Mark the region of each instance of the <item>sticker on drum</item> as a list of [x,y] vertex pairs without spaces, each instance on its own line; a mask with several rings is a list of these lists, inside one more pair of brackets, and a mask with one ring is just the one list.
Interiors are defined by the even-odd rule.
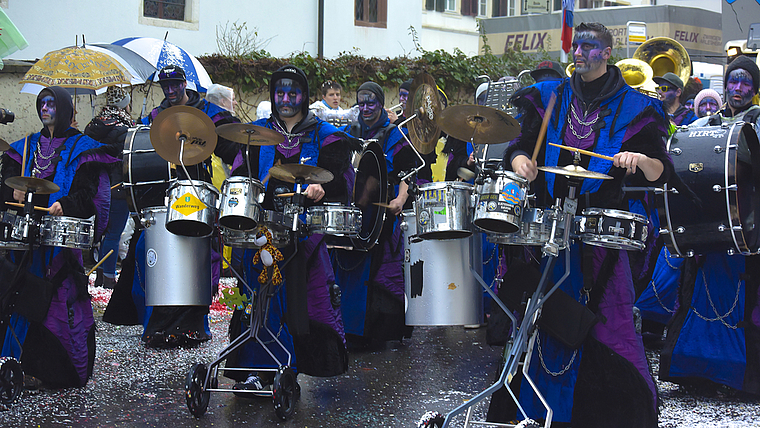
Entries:
[[414,206],[418,220],[418,236],[423,239],[432,239],[436,240],[465,238],[472,235],[470,206],[474,185],[467,183],[448,181],[427,183],[419,185],[419,192],[416,197]]
[[485,231],[502,234],[513,233],[519,230],[523,209],[525,202],[528,185],[527,179],[509,171],[492,171],[487,173],[483,183],[478,188],[478,196],[473,223],[479,228]]
[[171,205],[172,209],[180,213],[184,216],[189,216],[195,213],[207,208],[207,206],[194,195],[187,193],[178,198],[175,203]]
[[146,260],[147,266],[152,268],[156,265],[158,258],[156,250],[152,248],[151,248],[147,250],[146,256]]
[[209,236],[213,231],[217,212],[216,205],[219,191],[210,184],[202,181],[188,180],[181,180],[173,183],[168,190],[169,208],[166,217],[166,229],[170,232],[177,235],[193,237]]

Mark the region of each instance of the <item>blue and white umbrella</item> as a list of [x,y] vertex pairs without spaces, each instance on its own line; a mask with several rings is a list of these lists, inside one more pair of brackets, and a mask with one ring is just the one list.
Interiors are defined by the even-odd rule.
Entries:
[[[185,72],[189,89],[201,92],[206,92],[208,88],[212,83],[211,79],[206,71],[197,59],[183,49],[176,45],[167,41],[148,37],[134,37],[117,40],[112,44],[122,46],[133,51],[142,57],[159,70],[167,65],[176,65],[182,67]],[[154,81],[158,81],[156,72],[153,78]]]

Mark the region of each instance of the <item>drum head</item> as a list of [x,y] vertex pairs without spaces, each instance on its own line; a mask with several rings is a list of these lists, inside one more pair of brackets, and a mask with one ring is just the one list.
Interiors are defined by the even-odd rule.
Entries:
[[354,244],[362,249],[368,249],[374,246],[380,235],[385,217],[386,209],[382,204],[387,203],[388,191],[388,182],[386,162],[381,146],[375,142],[369,142],[363,152],[357,166],[353,192],[353,204],[362,211],[362,224],[358,238],[354,238]]

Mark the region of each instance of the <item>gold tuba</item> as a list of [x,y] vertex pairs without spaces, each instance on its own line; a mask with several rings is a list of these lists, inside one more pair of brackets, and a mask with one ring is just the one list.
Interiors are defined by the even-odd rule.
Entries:
[[691,61],[688,53],[684,47],[674,39],[666,37],[655,37],[646,41],[636,49],[632,58],[646,62],[653,69],[653,75],[657,77],[662,76],[667,72],[671,72],[679,76],[685,85],[691,75]]
[[654,75],[652,68],[649,64],[641,60],[633,58],[619,60],[615,65],[619,68],[624,79],[629,86],[645,94],[660,99],[655,89],[657,86],[652,79]]
[[565,72],[567,77],[571,77],[575,69],[574,61],[571,61],[566,67]]

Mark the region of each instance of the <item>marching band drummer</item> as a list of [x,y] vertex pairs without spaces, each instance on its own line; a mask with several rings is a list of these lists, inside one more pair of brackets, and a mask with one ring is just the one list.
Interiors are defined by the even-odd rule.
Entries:
[[[287,199],[276,195],[293,192],[294,184],[282,181],[270,176],[268,171],[274,166],[301,163],[326,169],[334,175],[333,181],[322,184],[308,184],[303,191],[310,205],[325,200],[348,204],[348,183],[354,181],[350,158],[351,152],[360,150],[359,142],[338,131],[333,125],[318,118],[308,107],[309,84],[305,73],[298,67],[286,65],[273,73],[269,84],[272,116],[252,123],[276,131],[285,137],[283,142],[275,146],[251,147],[251,166],[253,177],[265,182],[266,190],[262,208],[282,213]],[[322,377],[342,374],[347,370],[348,360],[340,308],[341,293],[331,266],[323,235],[312,235],[298,243],[298,254],[282,270],[284,282],[280,291],[270,302],[269,318],[265,322],[294,357],[292,366],[297,372]],[[277,368],[276,364],[258,342],[248,341],[240,348],[232,352],[226,362],[226,367]],[[225,376],[238,380],[232,389],[253,391],[262,390],[272,383],[271,372],[257,372],[226,371]],[[246,250],[243,260],[246,282],[256,291],[262,265],[251,263],[255,250]],[[246,315],[245,310],[235,310],[230,325],[230,338],[231,342],[248,327],[250,313]],[[279,346],[273,345],[268,348],[284,363],[288,360]],[[260,334],[264,341],[272,343],[266,331],[262,330]],[[291,245],[281,250],[287,252]],[[250,394],[239,394],[246,398]]]
[[[703,393],[712,395],[722,385],[756,395],[760,393],[760,263],[759,256],[729,255],[724,251],[716,251],[707,254],[684,258],[681,265],[682,273],[679,279],[678,306],[670,322],[662,352],[659,375],[660,379],[690,386]],[[760,71],[754,61],[745,56],[739,56],[727,65],[724,80],[725,107],[714,115],[702,117],[688,127],[731,125],[741,121],[756,124],[760,115],[760,106],[752,104],[752,97],[759,92]],[[750,192],[737,191],[738,205],[749,212],[747,219],[755,230],[758,219],[757,205],[758,178],[757,163],[752,161],[746,146],[739,145],[736,166],[737,181],[749,184]],[[758,243],[749,238],[748,246],[757,248]],[[760,129],[755,124],[755,131],[760,137]]]
[[[84,386],[92,374],[95,355],[95,324],[88,289],[88,280],[84,274],[82,250],[41,245],[30,252],[11,251],[8,259],[0,260],[0,288],[4,297],[15,286],[31,292],[18,294],[8,329],[0,332],[3,339],[2,356],[20,358],[25,375],[24,384],[27,389],[78,387]],[[89,138],[71,126],[75,113],[69,92],[61,87],[53,86],[42,90],[36,98],[37,111],[43,125],[42,130],[14,143],[2,157],[2,168],[0,172],[0,193],[2,202],[24,201],[26,193],[6,186],[7,178],[22,176],[21,163],[25,161],[23,176],[47,180],[56,184],[59,190],[51,194],[35,194],[32,199],[34,206],[49,207],[49,215],[82,218],[96,217],[96,241],[107,225],[110,200],[110,185],[106,166],[117,162],[118,150]],[[16,266],[23,270],[17,273]]]
[[[540,174],[531,158],[548,99],[553,91],[558,96],[548,124],[547,141],[588,150],[614,157],[613,161],[584,156],[581,167],[612,176],[612,180],[583,179],[578,200],[578,214],[586,207],[628,209],[628,200],[623,199],[622,186],[625,179],[646,186],[662,185],[674,170],[665,149],[667,122],[660,102],[629,87],[616,66],[606,64],[611,54],[612,34],[600,23],[581,23],[575,30],[573,42],[575,73],[558,86],[551,82],[541,82],[514,96],[513,103],[525,109],[521,133],[504,154],[504,164],[534,183],[539,206],[549,207],[555,198],[567,196],[568,178],[550,173]],[[579,349],[571,349],[539,328],[537,346],[530,362],[530,374],[552,409],[559,426],[606,427],[657,427],[657,394],[640,336],[636,330],[633,317],[634,290],[627,252],[576,243],[570,246],[571,256],[570,276],[560,289],[595,313],[598,320]],[[519,388],[520,403],[532,419],[545,418],[545,410],[526,381]],[[561,166],[572,164],[571,152],[543,144],[538,156],[544,166]],[[555,264],[555,282],[564,272],[564,255]],[[585,289],[591,291],[587,296],[581,292]],[[565,319],[564,324],[576,321]]]
[[369,81],[362,84],[357,91],[357,101],[360,111],[359,122],[343,129],[352,135],[365,140],[377,139],[385,156],[389,184],[389,205],[378,243],[368,252],[335,249],[332,255],[337,279],[344,292],[342,307],[347,339],[359,345],[370,345],[374,341],[400,340],[411,337],[412,327],[405,325],[404,291],[405,287],[403,269],[404,245],[398,219],[403,209],[411,209],[407,183],[400,180],[399,172],[409,171],[418,165],[418,159],[412,148],[402,135],[403,130],[392,124],[384,107],[385,97],[383,89],[377,83]]
[[[207,318],[209,308],[201,306],[167,306],[145,307],[144,276],[134,273],[145,272],[145,236],[141,233],[135,246],[130,246],[130,251],[134,248],[133,254],[128,254],[125,260],[135,259],[135,264],[124,263],[119,282],[132,280],[131,293],[139,320],[144,326],[142,341],[149,347],[170,348],[180,346],[189,348],[212,338]],[[158,81],[166,98],[142,120],[143,124],[150,124],[160,112],[171,107],[184,105],[194,107],[202,111],[210,117],[216,126],[240,122],[230,111],[201,98],[198,92],[188,89],[184,69],[175,65],[167,65],[158,72]],[[219,137],[214,153],[221,158],[224,163],[238,166],[242,164],[241,145]],[[190,179],[210,182],[211,157],[200,163],[187,167]],[[212,284],[211,290],[215,290],[221,275],[221,259],[218,246],[212,244],[211,258]],[[109,302],[109,308],[126,308],[119,297],[126,294],[117,293],[117,298]],[[183,168],[177,168],[177,173],[180,180],[187,179]],[[116,285],[120,289],[128,285]],[[115,312],[109,311],[110,316]]]

